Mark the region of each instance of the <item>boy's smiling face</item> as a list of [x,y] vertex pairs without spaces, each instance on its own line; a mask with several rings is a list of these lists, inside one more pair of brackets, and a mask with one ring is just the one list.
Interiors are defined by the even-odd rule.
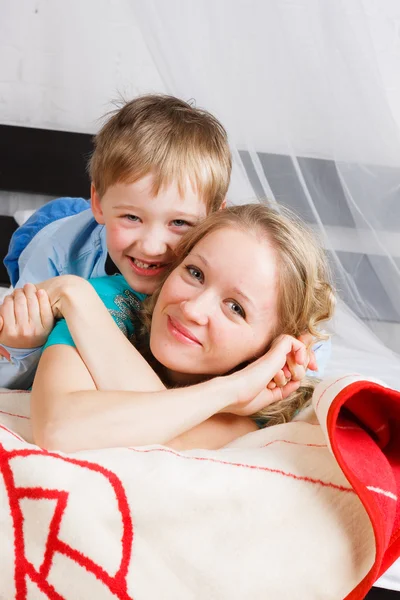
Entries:
[[155,291],[167,268],[174,258],[174,250],[184,233],[199,221],[205,218],[207,212],[205,204],[188,181],[183,198],[179,192],[178,185],[173,183],[167,186],[162,187],[157,195],[153,195],[153,175],[149,174],[134,183],[118,183],[109,187],[101,199],[92,184],[91,200],[93,213],[97,222],[106,226],[107,247],[110,257],[133,289],[144,294],[151,294]]

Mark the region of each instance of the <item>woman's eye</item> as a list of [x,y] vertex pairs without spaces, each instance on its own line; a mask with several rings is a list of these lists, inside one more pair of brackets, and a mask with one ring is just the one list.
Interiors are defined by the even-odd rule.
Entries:
[[176,219],[172,221],[172,225],[179,228],[182,227],[186,226],[190,227],[191,225],[191,224],[184,220],[180,219]]
[[128,221],[135,222],[139,222],[140,220],[140,218],[138,216],[134,215],[126,214],[128,215],[124,215],[124,218],[128,220]]
[[204,281],[204,277],[202,271],[198,268],[194,266],[188,265],[185,268],[192,278],[193,278],[202,283]]
[[241,316],[239,317],[245,318],[246,315],[244,310],[241,305],[236,302],[232,300],[231,300],[226,303],[230,306],[231,311],[236,315]]

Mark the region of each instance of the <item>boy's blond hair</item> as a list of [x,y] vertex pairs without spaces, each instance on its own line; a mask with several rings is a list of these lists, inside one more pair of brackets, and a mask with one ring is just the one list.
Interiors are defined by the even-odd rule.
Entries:
[[219,121],[207,111],[195,107],[175,97],[163,95],[145,95],[127,103],[114,113],[97,134],[94,141],[95,149],[89,164],[89,173],[100,199],[109,187],[117,183],[133,183],[151,172],[154,176],[153,192],[155,196],[163,186],[176,181],[181,196],[189,182],[204,201],[209,213],[219,209],[224,201],[228,188],[232,164],[226,131]]

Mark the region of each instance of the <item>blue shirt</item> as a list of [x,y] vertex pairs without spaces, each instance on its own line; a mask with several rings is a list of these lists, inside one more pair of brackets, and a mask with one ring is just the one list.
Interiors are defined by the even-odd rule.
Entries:
[[[37,283],[58,275],[67,274],[75,274],[86,279],[106,276],[105,266],[107,257],[106,234],[105,227],[96,223],[88,201],[81,198],[61,198],[47,203],[32,215],[30,219],[14,233],[5,262],[13,287],[23,287],[27,282]],[[18,349],[4,346],[10,354],[11,361],[0,355],[0,386],[12,389],[27,389],[31,387],[42,349],[41,347],[30,349]]]

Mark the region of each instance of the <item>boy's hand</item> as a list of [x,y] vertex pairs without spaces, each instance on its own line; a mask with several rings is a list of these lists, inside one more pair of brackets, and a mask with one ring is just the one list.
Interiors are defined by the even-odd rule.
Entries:
[[16,348],[24,348],[28,349],[42,346],[45,342],[54,325],[54,319],[48,296],[44,291],[37,291],[33,284],[26,284],[23,289],[15,289],[12,295],[6,296],[3,303],[0,307],[0,344]]
[[271,391],[276,387],[282,387],[286,385],[288,381],[301,381],[306,375],[307,368],[316,372],[318,368],[315,355],[311,347],[314,341],[313,336],[309,333],[305,333],[299,336],[298,340],[303,343],[307,350],[306,360],[303,365],[297,364],[292,353],[288,355],[286,364],[280,372],[276,374],[273,380],[267,386]]

